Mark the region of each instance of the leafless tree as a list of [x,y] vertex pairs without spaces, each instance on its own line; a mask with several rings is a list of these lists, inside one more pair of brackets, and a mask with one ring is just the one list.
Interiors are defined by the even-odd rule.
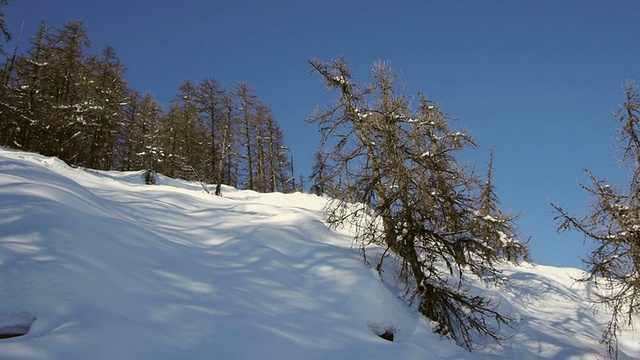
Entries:
[[437,105],[421,93],[416,99],[416,110],[412,109],[412,98],[397,90],[397,76],[388,63],[376,62],[373,67],[371,84],[362,86],[354,82],[346,59],[339,59],[328,63],[313,58],[310,62],[313,72],[319,74],[329,89],[337,91],[338,95],[334,106],[318,110],[308,121],[318,124],[323,139],[316,158],[314,179],[323,192],[336,196],[327,209],[327,221],[333,225],[348,223],[356,227],[356,241],[365,249],[366,244],[379,243],[402,259],[399,273],[413,299],[417,300],[420,312],[436,323],[435,331],[451,336],[457,343],[472,350],[472,332],[500,340],[499,327],[510,320],[497,312],[492,304],[481,296],[470,294],[465,284],[469,276],[497,276],[498,272],[494,265],[501,255],[483,236],[510,236],[499,231],[480,233],[478,223],[485,217],[478,207],[482,186],[471,170],[458,163],[456,153],[475,144],[467,133],[450,131],[450,117],[441,111]]
[[616,359],[618,355],[618,336],[624,325],[633,327],[634,321],[640,313],[640,131],[640,96],[637,86],[632,82],[628,82],[625,88],[626,100],[615,116],[621,123],[619,145],[623,155],[622,160],[627,164],[632,176],[627,188],[615,187],[606,181],[595,177],[590,171],[586,170],[592,184],[590,186],[582,185],[591,198],[590,207],[586,216],[580,217],[572,215],[556,204],[552,204],[558,214],[556,219],[561,221],[557,231],[576,230],[595,243],[595,247],[584,261],[588,273],[580,280],[594,282],[600,291],[594,300],[594,305],[603,305],[611,310],[611,317],[605,328],[601,341],[607,348],[609,355]]

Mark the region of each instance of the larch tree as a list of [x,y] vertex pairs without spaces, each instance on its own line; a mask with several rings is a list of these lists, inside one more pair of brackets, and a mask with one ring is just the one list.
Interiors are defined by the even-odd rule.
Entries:
[[161,146],[160,132],[160,122],[164,115],[160,104],[154,99],[152,94],[148,92],[141,96],[138,91],[134,90],[130,93],[125,109],[125,118],[119,127],[116,146],[115,167],[123,171],[136,170],[159,170],[159,164],[164,160],[164,152]]
[[111,46],[107,46],[100,56],[93,57],[89,60],[91,80],[87,83],[89,111],[85,116],[91,119],[86,132],[86,149],[83,161],[79,165],[96,169],[109,170],[113,166],[114,154],[118,124],[122,123],[124,119],[124,111],[128,90],[124,77],[125,67],[119,59]]
[[169,167],[169,175],[189,180],[198,180],[202,185],[205,180],[202,176],[204,168],[207,164],[206,157],[207,152],[205,148],[207,141],[206,130],[198,111],[195,101],[197,90],[196,84],[190,80],[186,80],[179,86],[178,93],[169,106],[168,114],[164,117],[162,127],[163,147],[166,158],[164,166]]
[[0,140],[3,145],[22,149],[26,151],[45,151],[52,137],[47,132],[47,110],[52,107],[49,94],[45,91],[47,84],[51,83],[48,73],[48,67],[51,54],[44,40],[48,30],[43,21],[37,30],[36,35],[29,39],[30,47],[26,50],[26,54],[22,54],[14,59],[8,59],[7,62],[12,62],[10,67],[6,62],[3,70],[2,99],[0,103],[0,131],[2,135]]
[[224,118],[221,131],[222,137],[220,144],[222,152],[219,161],[219,168],[222,174],[216,185],[215,195],[221,196],[221,186],[223,182],[234,187],[238,187],[238,179],[239,147],[239,132],[236,130],[239,126],[232,94],[226,93],[223,99],[223,110]]
[[255,144],[254,148],[255,154],[255,171],[254,182],[255,190],[259,192],[267,192],[268,182],[267,175],[268,177],[267,162],[266,156],[268,149],[268,145],[270,141],[267,131],[266,125],[269,118],[272,118],[271,111],[267,106],[261,103],[256,108],[255,115],[254,128],[255,136],[254,134]]
[[489,246],[478,250],[486,250],[498,253],[500,259],[504,259],[515,263],[521,260],[530,261],[530,256],[529,251],[526,245],[528,241],[519,241],[516,232],[516,227],[515,223],[517,216],[509,215],[502,212],[499,206],[500,202],[496,193],[496,187],[493,180],[493,175],[494,149],[491,149],[485,182],[480,191],[479,201],[476,207],[478,212],[473,222],[474,232],[478,234],[480,239]]
[[[365,246],[372,243],[381,244],[400,258],[399,277],[406,285],[420,312],[435,323],[434,331],[449,336],[470,351],[473,346],[473,333],[500,340],[499,325],[509,323],[509,319],[500,314],[492,303],[481,296],[471,294],[466,285],[470,277],[497,277],[500,271],[494,265],[503,258],[501,252],[492,247],[477,225],[483,216],[479,205],[483,186],[472,171],[457,161],[456,154],[466,148],[475,146],[472,139],[464,132],[450,130],[450,117],[443,113],[436,104],[419,94],[416,108],[412,109],[412,99],[397,90],[397,75],[386,62],[375,62],[372,72],[372,82],[366,86],[355,83],[346,60],[340,59],[329,62],[311,59],[312,72],[319,74],[328,88],[338,93],[335,105],[317,111],[308,121],[319,125],[322,140],[316,163],[316,178],[325,191],[335,196],[326,209],[326,220],[333,227],[347,222],[356,229],[355,239],[361,246],[367,261]],[[384,255],[376,267],[380,271]],[[494,236],[503,236],[496,231]]]
[[[3,34],[5,38],[6,41],[9,41],[11,38],[11,34],[7,26],[4,11],[0,10],[0,30]],[[0,0],[0,9],[4,6],[8,6],[8,0]]]
[[[128,88],[124,78],[125,67],[111,46],[107,46],[98,54],[89,54],[90,40],[82,21],[68,23],[58,29],[47,27],[43,21],[35,35],[30,38],[26,51],[6,60],[0,70],[0,145],[56,156],[70,164],[99,169],[139,170],[144,168],[189,180],[198,180],[201,184],[216,183],[216,193],[220,196],[222,184],[262,191],[288,191],[287,184],[294,183],[282,175],[290,169],[293,180],[293,163],[282,154],[286,149],[281,132],[270,108],[261,102],[247,83],[241,83],[230,90],[223,89],[214,77],[204,78],[199,84],[187,79],[180,85],[166,112],[149,93],[142,96],[136,91]],[[0,15],[2,5],[7,3],[0,0]],[[0,32],[3,30],[0,16]]]
[[55,144],[54,155],[69,163],[75,163],[81,159],[85,145],[84,140],[87,128],[87,119],[84,114],[93,110],[87,87],[90,80],[86,51],[91,45],[83,22],[72,22],[65,24],[62,28],[50,35],[47,41],[51,48],[52,56],[52,61],[47,68],[51,71],[52,80],[50,94],[53,101],[53,106],[50,110],[52,128],[58,130],[54,136]]
[[35,151],[47,155],[54,155],[72,164],[108,170],[112,164],[117,123],[123,119],[122,102],[127,91],[123,78],[124,68],[112,48],[108,47],[99,55],[89,55],[87,51],[90,45],[89,38],[82,22],[71,22],[58,29],[49,29],[42,22],[26,53],[11,59],[11,66],[4,66],[2,99],[0,109],[3,115],[0,130],[3,144],[29,151]]
[[211,77],[205,77],[197,86],[194,102],[206,126],[208,133],[208,141],[207,145],[208,151],[208,168],[204,175],[207,180],[217,184],[221,182],[223,173],[221,160],[224,156],[227,142],[225,127],[225,118],[223,110],[224,100],[226,92],[215,78]]
[[289,155],[289,148],[285,145],[284,136],[279,125],[275,120],[271,114],[266,120],[266,131],[269,139],[267,153],[268,160],[267,161],[269,191],[273,192],[278,191],[285,192],[291,192],[296,191],[294,179],[292,178],[294,170],[293,167],[293,161]]
[[238,109],[242,123],[241,133],[243,137],[242,144],[245,149],[243,156],[246,160],[246,174],[245,189],[255,190],[255,148],[254,144],[255,140],[255,110],[258,104],[257,97],[253,94],[253,90],[246,82],[241,82],[234,88],[234,94],[238,102]]
[[586,216],[580,217],[571,214],[558,205],[551,203],[558,215],[556,219],[560,221],[558,231],[577,230],[596,245],[583,262],[587,268],[587,274],[579,280],[593,282],[599,290],[594,300],[594,305],[601,305],[611,310],[611,317],[605,327],[601,341],[606,347],[610,356],[618,358],[618,336],[624,326],[633,327],[640,314],[640,95],[638,87],[632,82],[627,82],[625,89],[626,100],[615,116],[620,123],[619,147],[622,154],[622,160],[628,167],[631,174],[630,183],[623,187],[616,187],[606,180],[598,178],[586,169],[592,185],[581,185],[591,199],[589,208]]

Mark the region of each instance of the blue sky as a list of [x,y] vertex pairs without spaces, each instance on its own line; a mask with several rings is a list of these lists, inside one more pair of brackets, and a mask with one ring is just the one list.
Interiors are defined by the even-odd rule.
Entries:
[[295,157],[297,172],[309,175],[312,156],[320,142],[317,128],[304,122],[316,107],[326,105],[334,95],[326,92],[319,78],[309,75],[308,58],[317,57],[327,60],[341,56],[348,58],[359,80],[365,83],[374,60],[388,60],[401,74],[408,93],[425,92],[447,112],[459,119],[454,126],[472,132],[479,147],[470,158],[482,169],[486,166],[490,147],[495,147],[494,176],[504,210],[521,214],[518,225],[522,236],[530,236],[535,263],[578,267],[588,248],[579,233],[556,234],[550,201],[581,214],[588,205],[586,194],[578,185],[588,181],[582,169],[589,168],[595,175],[624,185],[628,178],[624,168],[616,162],[614,152],[617,124],[613,114],[624,100],[622,85],[628,78],[640,81],[640,1],[549,0],[525,1],[266,1],[112,0],[108,1],[34,0],[11,0],[4,12],[15,40],[24,20],[24,39],[33,35],[41,19],[56,28],[68,21],[84,20],[95,52],[110,43],[129,70],[124,74],[131,87],[152,92],[165,105],[173,98],[180,83],[189,78],[197,81],[206,76],[214,76],[227,88],[242,80],[254,86],[256,95],[272,108]]

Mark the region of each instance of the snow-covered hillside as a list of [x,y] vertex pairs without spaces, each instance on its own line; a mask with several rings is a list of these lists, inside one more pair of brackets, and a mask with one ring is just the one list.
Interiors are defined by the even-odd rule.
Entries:
[[[404,302],[390,276],[384,283],[361,259],[347,236],[330,230],[321,222],[322,198],[305,194],[262,194],[225,188],[223,198],[204,193],[199,185],[161,177],[157,186],[144,185],[141,172],[103,172],[71,168],[54,158],[0,149],[0,333],[31,326],[27,335],[0,340],[0,359],[491,359],[591,359],[603,356],[604,350],[598,343],[607,312],[594,314],[583,300],[589,294],[589,288],[570,279],[581,275],[577,269],[527,265],[506,268],[504,283],[483,285],[485,294],[498,302],[503,313],[516,319],[513,329],[502,329],[509,338],[500,345],[487,341],[472,353],[431,332],[431,324]],[[629,332],[622,337],[622,359],[640,358],[639,339]],[[394,343],[376,336],[387,329],[395,332]]]

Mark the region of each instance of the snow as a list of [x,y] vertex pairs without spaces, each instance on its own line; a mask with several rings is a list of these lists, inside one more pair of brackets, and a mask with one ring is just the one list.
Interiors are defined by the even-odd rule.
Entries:
[[[475,283],[472,288],[497,302],[502,313],[515,319],[513,328],[502,328],[507,339],[500,344],[480,339],[473,354],[431,331],[432,327],[402,296],[402,288],[392,280],[392,260],[386,260],[384,282],[362,259],[346,233],[329,230],[320,220],[325,199],[307,194],[262,194],[225,187],[221,198],[205,193],[199,185],[159,176],[157,186],[144,185],[143,172],[107,172],[72,168],[57,159],[0,148],[0,331],[29,330],[25,336],[0,339],[0,359],[477,359],[590,359],[604,356],[605,348],[598,343],[608,312],[593,313],[585,299],[593,292],[592,285],[572,281],[582,276],[582,270],[535,265],[505,266],[503,283]],[[640,358],[637,334],[627,331],[621,338],[621,359]],[[386,331],[394,332],[394,343],[376,336]],[[369,251],[371,261],[382,250],[372,246]]]

